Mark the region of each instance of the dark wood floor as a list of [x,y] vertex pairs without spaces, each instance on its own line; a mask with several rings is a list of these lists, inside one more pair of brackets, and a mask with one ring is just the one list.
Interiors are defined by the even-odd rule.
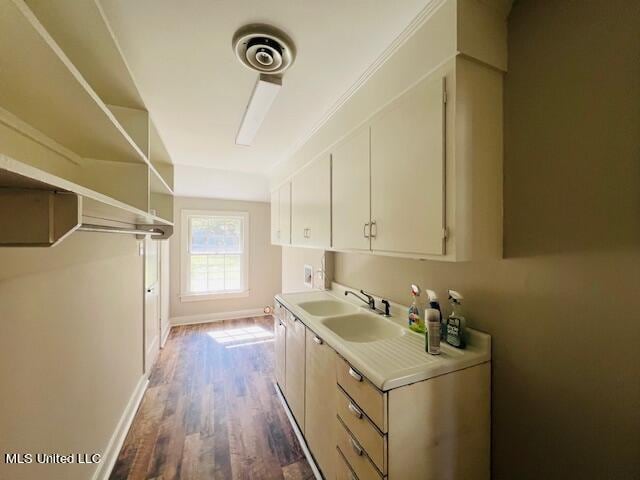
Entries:
[[174,328],[150,376],[150,382],[110,478],[117,479],[307,479],[313,475],[273,387],[273,321],[271,317],[222,322]]

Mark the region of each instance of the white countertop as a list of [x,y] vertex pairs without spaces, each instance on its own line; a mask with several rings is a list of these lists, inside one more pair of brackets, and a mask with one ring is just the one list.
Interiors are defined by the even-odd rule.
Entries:
[[491,337],[487,334],[471,329],[467,329],[467,349],[458,349],[441,342],[441,355],[426,354],[424,334],[419,334],[408,329],[406,325],[406,307],[392,303],[392,316],[389,320],[403,327],[405,333],[401,336],[363,343],[347,341],[325,326],[322,321],[325,317],[319,317],[311,315],[298,306],[302,302],[322,300],[337,300],[359,307],[364,311],[370,311],[354,297],[344,297],[344,288],[334,283],[333,290],[285,294],[276,295],[276,298],[292,313],[380,389],[385,391],[490,361],[491,357]]

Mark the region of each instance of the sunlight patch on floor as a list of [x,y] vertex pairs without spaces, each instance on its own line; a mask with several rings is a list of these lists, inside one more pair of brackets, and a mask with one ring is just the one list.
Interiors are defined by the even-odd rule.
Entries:
[[260,326],[249,326],[251,327],[235,328],[211,331],[207,333],[213,340],[227,348],[234,348],[271,342],[274,342],[274,333]]

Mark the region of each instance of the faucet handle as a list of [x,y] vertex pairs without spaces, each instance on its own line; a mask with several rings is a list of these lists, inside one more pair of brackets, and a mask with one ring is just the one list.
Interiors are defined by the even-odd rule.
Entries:
[[369,306],[372,310],[375,309],[375,301],[374,297],[370,295],[363,290],[361,288],[360,293],[366,297],[367,297]]
[[390,303],[388,300],[384,299],[380,302],[385,305],[384,314],[385,316],[390,317]]

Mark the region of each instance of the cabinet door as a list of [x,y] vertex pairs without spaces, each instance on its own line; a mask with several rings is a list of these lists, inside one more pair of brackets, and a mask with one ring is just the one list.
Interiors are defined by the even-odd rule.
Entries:
[[369,250],[370,246],[369,232],[370,216],[370,185],[369,126],[360,130],[337,146],[332,155],[332,246],[337,249],[346,249]]
[[317,159],[295,176],[292,182],[292,244],[297,245],[330,248],[331,234],[331,184],[331,158],[328,154]]
[[274,367],[276,380],[282,392],[286,391],[285,375],[286,355],[286,325],[281,317],[277,315],[274,318],[274,330],[275,356]]
[[271,217],[271,244],[280,244],[280,238],[281,234],[280,229],[281,228],[280,221],[279,208],[280,210],[279,189],[271,193],[270,211]]
[[291,184],[291,241],[292,245],[305,246],[307,241],[308,218],[310,209],[310,194],[306,171],[305,169],[293,177]]
[[445,191],[444,142],[444,79],[437,74],[424,80],[381,112],[371,124],[371,218],[373,222],[371,248],[377,251],[410,254],[444,254],[444,195]]
[[290,408],[301,430],[304,431],[305,379],[305,325],[290,314],[286,332],[286,397]]
[[330,479],[335,478],[336,426],[337,404],[337,391],[335,371],[335,352],[311,331],[307,329],[306,341],[307,345],[306,354],[306,395],[305,418],[305,436],[308,446],[325,478]]
[[281,186],[278,192],[279,202],[279,244],[287,245],[291,243],[291,183],[289,182]]

